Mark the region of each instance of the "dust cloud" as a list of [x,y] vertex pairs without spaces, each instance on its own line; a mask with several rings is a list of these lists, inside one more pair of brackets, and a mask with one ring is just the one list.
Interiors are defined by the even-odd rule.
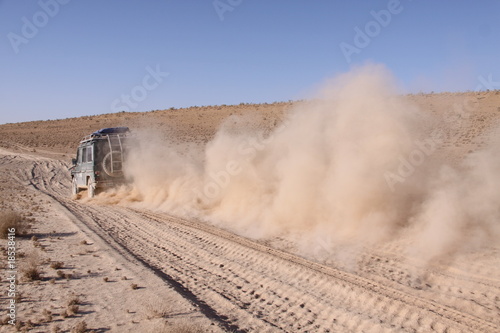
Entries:
[[499,235],[500,155],[495,153],[496,141],[483,151],[471,154],[458,166],[449,166],[439,158],[439,123],[405,100],[388,70],[382,65],[367,65],[327,81],[314,98],[297,105],[276,128],[250,131],[248,124],[254,120],[250,117],[231,117],[221,126],[214,139],[205,146],[174,144],[160,140],[151,132],[138,133],[137,147],[132,149],[126,165],[127,176],[133,179],[133,190],[108,192],[108,200],[137,207],[163,211],[185,217],[195,217],[251,238],[268,239],[279,237],[292,241],[301,254],[322,258],[342,255],[341,247],[352,251],[403,238],[409,254],[427,261],[496,239]]

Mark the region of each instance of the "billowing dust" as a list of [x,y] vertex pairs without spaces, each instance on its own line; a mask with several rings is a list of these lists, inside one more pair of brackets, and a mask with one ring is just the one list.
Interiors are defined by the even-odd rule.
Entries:
[[252,117],[231,117],[223,124],[213,140],[205,146],[175,144],[159,140],[155,135],[147,131],[139,132],[137,146],[132,149],[126,167],[127,176],[133,180],[133,188],[119,189],[97,196],[100,200],[167,212],[189,218],[195,217],[252,238],[269,239],[279,237],[293,241],[302,254],[315,257],[342,256],[341,248],[352,249],[369,247],[396,239],[405,239],[408,254],[427,261],[462,250],[498,241],[500,210],[500,154],[496,153],[500,143],[494,140],[483,150],[469,154],[460,165],[449,166],[438,152],[444,135],[439,131],[443,123],[418,109],[405,100],[389,72],[381,65],[366,65],[328,81],[314,98],[295,107],[275,129],[249,130]]

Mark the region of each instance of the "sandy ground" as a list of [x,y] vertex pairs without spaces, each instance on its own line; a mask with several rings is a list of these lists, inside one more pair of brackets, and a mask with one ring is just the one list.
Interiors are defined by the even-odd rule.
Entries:
[[[86,322],[88,328],[98,332],[112,331],[121,332],[154,332],[169,331],[173,327],[190,327],[194,330],[198,327],[204,327],[203,331],[221,331],[200,310],[197,305],[186,300],[177,293],[174,287],[129,255],[117,250],[116,245],[108,243],[95,234],[85,223],[80,216],[68,208],[67,165],[57,160],[38,156],[0,150],[2,187],[2,209],[13,208],[22,213],[31,221],[32,227],[27,236],[17,237],[17,268],[19,302],[17,306],[17,321],[26,324],[30,320],[32,332],[49,332],[57,327],[66,332],[82,322]],[[35,260],[42,276],[41,280],[29,282],[23,279],[22,273],[27,263]],[[70,301],[76,299],[79,309],[74,315],[66,316]],[[2,296],[2,312],[6,307],[7,297]],[[14,331],[7,325],[0,328],[1,331],[9,332]],[[55,262],[62,262],[61,268],[50,267]],[[2,250],[2,260],[7,263],[6,251]],[[6,271],[2,277],[2,284],[6,285]]]
[[[279,122],[290,103],[226,106],[157,111],[149,113],[117,114],[63,120],[0,125],[0,209],[15,209],[29,220],[32,227],[27,236],[16,236],[18,274],[28,262],[36,261],[43,277],[37,281],[25,281],[19,276],[17,287],[16,319],[27,330],[35,332],[69,331],[83,321],[95,332],[279,332],[498,332],[500,328],[500,244],[459,252],[452,258],[439,258],[430,264],[406,256],[404,251],[406,239],[402,237],[366,250],[358,249],[355,262],[347,262],[334,257],[318,261],[300,255],[294,242],[278,238],[252,240],[196,219],[179,218],[167,213],[112,204],[108,201],[76,199],[70,197],[69,161],[80,137],[101,127],[126,125],[139,128],[153,124],[158,132],[172,134],[180,141],[205,143],[212,138],[221,121],[234,114],[250,114],[257,128],[271,128]],[[500,91],[478,93],[415,95],[407,96],[424,111],[446,117],[455,113],[454,106],[471,100],[468,116],[445,127],[446,137],[439,153],[451,162],[460,160],[464,155],[485,145],[484,135],[498,124],[500,117]],[[2,318],[10,300],[4,291],[1,296]],[[3,270],[1,280],[2,291],[8,289],[7,270]],[[76,303],[79,308],[68,315],[69,303]],[[14,331],[8,324],[0,327],[1,332]],[[50,268],[55,261],[63,263],[59,269]],[[2,249],[1,260],[7,263],[6,250]]]

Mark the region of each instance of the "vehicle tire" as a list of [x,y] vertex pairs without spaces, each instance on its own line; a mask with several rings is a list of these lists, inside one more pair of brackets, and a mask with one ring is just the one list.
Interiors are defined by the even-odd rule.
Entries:
[[93,198],[95,195],[95,188],[94,184],[91,183],[91,179],[89,177],[87,181],[87,186],[88,196],[89,198]]
[[73,177],[72,182],[71,191],[72,195],[77,195],[79,193],[79,189],[77,183],[76,177]]

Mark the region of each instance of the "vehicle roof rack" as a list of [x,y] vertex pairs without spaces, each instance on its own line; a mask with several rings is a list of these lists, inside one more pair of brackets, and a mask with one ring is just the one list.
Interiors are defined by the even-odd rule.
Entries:
[[91,134],[84,137],[81,141],[82,142],[88,141],[94,138],[103,138],[107,137],[111,135],[125,135],[129,133],[130,133],[130,131],[128,127],[114,127],[110,128],[103,128],[99,130],[94,132]]

